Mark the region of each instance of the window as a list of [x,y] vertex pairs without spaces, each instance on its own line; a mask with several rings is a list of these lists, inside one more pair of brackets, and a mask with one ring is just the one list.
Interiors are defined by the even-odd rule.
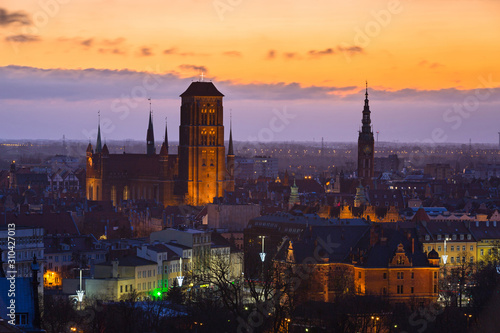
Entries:
[[434,293],[438,293],[438,290],[437,285],[434,285]]
[[123,285],[121,285],[120,288],[120,293],[123,293]]
[[387,279],[387,273],[383,273],[383,279]]
[[[431,250],[431,246],[428,246],[428,252],[432,251]],[[427,236],[426,235],[426,237],[427,237]]]
[[434,279],[437,279],[438,275],[437,277],[438,272],[434,272]]
[[481,249],[480,251],[480,255],[483,256],[484,254],[484,249]]
[[358,278],[361,279],[361,272],[358,272]]
[[451,251],[454,251],[454,246],[451,246]]
[[15,316],[15,325],[18,326],[24,326],[28,325],[28,314],[26,313],[16,313]]
[[474,259],[475,258],[471,256],[470,259],[470,263],[473,263]]
[[470,246],[470,251],[473,251],[474,249],[473,245]]
[[403,292],[403,285],[398,285],[397,288],[397,294],[403,294],[404,290]]
[[451,263],[454,263],[454,257],[451,257]]
[[454,240],[458,239],[457,238],[457,237],[454,233],[452,236],[453,241]]
[[460,240],[464,240],[464,236],[462,233],[460,236]]
[[439,233],[437,236],[438,241],[439,240],[441,240],[441,236]]
[[411,287],[411,294],[415,293],[414,292],[414,287]]
[[466,247],[464,244],[462,247],[462,251],[466,251]]
[[456,258],[456,262],[459,263],[460,263],[460,257],[457,256]]
[[128,285],[125,285],[125,292],[128,292]]
[[467,236],[467,240],[471,240],[471,236],[469,233]]
[[412,272],[411,275],[411,279],[414,279],[414,272]]
[[441,246],[438,246],[438,252],[441,252]]
[[430,236],[429,235],[425,235],[425,240],[428,241],[430,240]]

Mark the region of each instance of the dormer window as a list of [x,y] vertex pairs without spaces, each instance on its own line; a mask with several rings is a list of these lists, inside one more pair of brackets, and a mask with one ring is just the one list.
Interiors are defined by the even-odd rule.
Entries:
[[430,240],[430,236],[429,235],[425,235],[425,240],[428,241]]
[[471,236],[469,233],[467,236],[467,240],[471,240]]
[[452,236],[453,241],[454,240],[458,239],[457,238],[457,237],[454,233]]
[[441,234],[438,234],[437,237],[438,240],[441,240]]
[[462,233],[460,236],[460,240],[464,240],[464,236]]

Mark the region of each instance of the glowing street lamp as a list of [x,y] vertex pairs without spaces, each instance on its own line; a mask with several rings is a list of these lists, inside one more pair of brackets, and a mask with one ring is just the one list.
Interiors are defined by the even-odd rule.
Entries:
[[82,288],[82,270],[80,267],[80,289],[75,291],[77,292],[77,298],[79,303],[79,307],[81,311],[81,303],[82,303],[85,292]]
[[262,263],[264,263],[266,255],[265,250],[265,238],[268,236],[258,236],[261,240],[262,238],[262,249],[261,253],[259,253]]
[[182,283],[183,283],[184,276],[182,276],[182,257],[180,257],[180,271],[179,269],[180,274],[181,275],[177,276],[177,280],[179,288],[180,287],[182,287]]

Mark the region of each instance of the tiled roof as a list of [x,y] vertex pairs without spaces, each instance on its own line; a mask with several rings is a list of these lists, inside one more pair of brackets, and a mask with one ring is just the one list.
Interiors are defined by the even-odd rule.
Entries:
[[180,95],[181,97],[192,96],[224,96],[223,94],[219,92],[212,82],[192,82],[186,91]]

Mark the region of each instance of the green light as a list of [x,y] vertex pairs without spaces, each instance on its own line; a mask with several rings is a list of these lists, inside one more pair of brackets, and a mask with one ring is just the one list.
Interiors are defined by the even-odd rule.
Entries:
[[157,293],[157,296],[161,296],[161,292],[159,290]]

